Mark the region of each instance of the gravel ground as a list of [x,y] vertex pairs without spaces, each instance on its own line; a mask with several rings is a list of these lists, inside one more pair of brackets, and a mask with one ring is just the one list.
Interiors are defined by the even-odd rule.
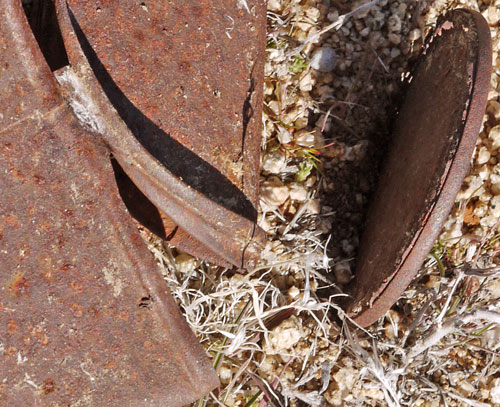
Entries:
[[[166,278],[189,323],[212,358],[222,385],[197,405],[258,406],[362,406],[500,406],[500,281],[496,267],[500,244],[500,164],[496,156],[500,145],[500,124],[498,38],[500,1],[415,1],[268,0],[268,32],[259,225],[268,233],[269,243],[262,255],[261,267],[242,273],[208,265],[157,240],[150,240],[150,247],[165,272]],[[400,79],[419,51],[424,36],[442,11],[462,6],[482,11],[492,29],[494,70],[485,121],[475,151],[472,167],[438,241],[416,280],[387,314],[367,330],[352,330],[342,323],[344,314],[335,306],[334,298],[351,279],[363,220],[377,177],[378,166],[387,146],[389,122],[400,99]]]

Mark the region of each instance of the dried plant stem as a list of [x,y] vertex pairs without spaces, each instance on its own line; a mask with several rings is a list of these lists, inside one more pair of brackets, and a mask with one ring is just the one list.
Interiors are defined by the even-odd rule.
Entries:
[[484,309],[480,309],[475,311],[457,316],[451,319],[441,326],[437,326],[434,330],[412,349],[408,354],[408,358],[410,359],[414,358],[428,349],[436,345],[446,336],[460,329],[464,325],[473,322],[478,322],[482,320],[496,324],[500,324],[500,313],[495,312]]

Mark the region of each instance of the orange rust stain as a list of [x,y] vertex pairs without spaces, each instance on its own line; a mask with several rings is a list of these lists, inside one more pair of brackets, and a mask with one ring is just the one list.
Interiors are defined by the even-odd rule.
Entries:
[[44,394],[46,395],[53,392],[55,389],[55,383],[53,379],[49,378],[50,379],[46,379],[41,386],[41,388]]
[[32,337],[34,337],[39,343],[43,345],[47,345],[49,343],[49,339],[47,335],[42,327],[35,327],[31,332]]
[[76,267],[74,265],[70,264],[65,264],[59,268],[61,269],[60,270],[65,273],[75,270]]
[[78,221],[75,226],[79,228],[85,228],[88,224],[88,220],[86,219],[82,219]]
[[47,282],[51,282],[53,279],[53,274],[52,270],[47,270],[47,271],[43,273],[43,277]]
[[39,174],[35,174],[34,176],[33,174],[33,181],[38,185],[44,185],[46,182],[45,177],[44,177]]
[[105,364],[104,363],[104,368],[107,369],[111,368],[115,366],[116,366],[116,361],[112,360],[110,361]]
[[72,303],[73,314],[77,317],[82,317],[83,315],[83,306],[77,305],[79,304],[74,303],[73,305]]
[[39,226],[39,230],[42,231],[47,232],[51,230],[52,226],[51,222],[47,221],[45,221]]
[[88,314],[92,317],[96,318],[99,314],[100,313],[97,307],[93,306],[91,306],[88,311]]
[[9,335],[13,335],[16,332],[17,328],[17,322],[13,320],[12,320],[8,322],[7,327],[7,331]]
[[76,150],[77,154],[81,157],[88,157],[92,158],[96,156],[96,151],[95,147],[87,144],[80,143],[76,145]]
[[19,218],[16,216],[12,214],[10,215],[6,215],[1,217],[0,219],[0,223],[6,226],[9,226],[14,228],[18,228],[20,224]]
[[121,311],[118,315],[118,319],[126,321],[128,321],[129,317],[129,313],[126,311]]
[[83,288],[83,283],[79,281],[72,281],[70,284],[72,288],[75,292],[80,293],[83,291],[84,287]]
[[7,348],[7,355],[13,355],[17,353],[18,349],[14,346],[11,346]]
[[27,279],[24,277],[24,273],[22,272],[18,272],[14,277],[11,282],[7,287],[7,291],[17,296],[20,296],[24,294],[28,294],[29,287],[29,283]]

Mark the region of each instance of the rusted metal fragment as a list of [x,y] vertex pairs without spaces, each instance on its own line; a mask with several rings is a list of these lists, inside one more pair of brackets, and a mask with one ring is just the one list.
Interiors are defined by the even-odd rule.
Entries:
[[[128,0],[118,2],[57,0],[57,7],[61,29],[71,65],[71,82],[81,84],[68,95],[74,98],[84,94],[98,107],[93,112],[101,126],[98,130],[127,174],[149,200],[212,253],[206,252],[206,257],[216,255],[239,267],[253,267],[264,244],[265,233],[256,226],[260,144],[263,71],[265,39],[265,0],[252,0],[242,3],[237,1],[165,2]],[[198,255],[206,249],[197,246]]]
[[195,256],[203,258],[213,264],[217,264],[226,268],[233,268],[232,264],[214,253],[180,228],[168,217],[163,212],[156,208],[138,188],[133,183],[120,166],[118,162],[113,159],[112,162],[115,175],[120,194],[131,216],[138,222],[138,226],[144,226],[151,232],[176,247],[180,249],[188,252]]
[[468,10],[455,10],[447,14],[439,20],[437,27],[428,38],[424,54],[412,75],[405,99],[395,124],[393,144],[386,160],[369,214],[360,247],[353,294],[354,300],[351,306],[351,314],[359,325],[366,326],[376,321],[394,304],[415,276],[435,241],[450,211],[463,179],[467,173],[477,137],[480,129],[488,95],[491,70],[491,45],[489,27],[480,13]]
[[83,129],[58,92],[55,81],[31,33],[19,0],[4,0],[0,9],[0,87],[0,235],[0,406],[181,406],[198,399],[217,385],[217,379],[206,356],[179,312],[158,269],[129,216],[117,191],[107,149],[98,136]]

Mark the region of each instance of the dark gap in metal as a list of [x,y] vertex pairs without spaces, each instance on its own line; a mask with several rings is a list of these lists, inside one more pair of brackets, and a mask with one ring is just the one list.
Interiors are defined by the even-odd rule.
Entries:
[[23,0],[22,4],[32,31],[43,54],[51,70],[55,71],[69,64],[57,18],[54,5],[52,0]]
[[154,204],[150,202],[148,198],[141,192],[128,176],[115,158],[111,155],[110,157],[119,193],[131,216],[153,233],[165,240],[167,238],[160,213]]

